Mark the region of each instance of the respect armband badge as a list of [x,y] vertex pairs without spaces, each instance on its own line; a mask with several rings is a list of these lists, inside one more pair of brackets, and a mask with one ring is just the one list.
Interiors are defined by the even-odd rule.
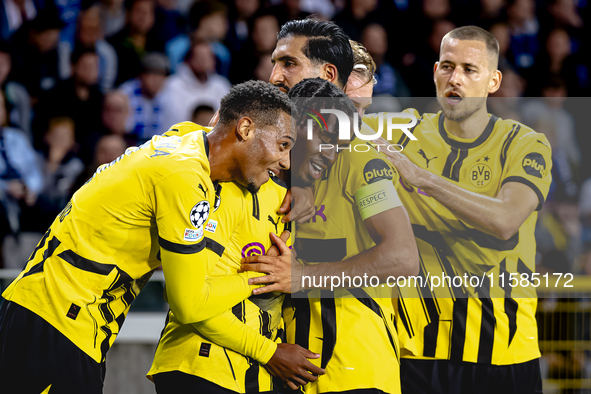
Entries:
[[369,184],[358,189],[355,195],[356,202],[360,213],[363,220],[395,207],[402,206],[402,204],[394,186],[392,180],[385,179],[374,183]]

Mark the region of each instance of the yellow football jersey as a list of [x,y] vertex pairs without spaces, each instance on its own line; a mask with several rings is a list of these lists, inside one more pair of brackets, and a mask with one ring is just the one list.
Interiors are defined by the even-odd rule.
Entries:
[[[193,325],[181,325],[171,311],[168,316],[167,322],[158,346],[152,367],[147,376],[170,371],[179,371],[198,376],[230,390],[240,392],[255,392],[272,390],[274,386],[273,377],[259,364],[269,360],[283,336],[283,324],[281,316],[281,308],[284,297],[280,292],[249,297],[221,315]],[[221,245],[226,245],[223,255],[211,272],[211,276],[224,276],[236,273],[240,266],[240,260],[246,256],[265,253],[271,245],[269,231],[279,234],[289,226],[281,223],[277,211],[286,193],[286,187],[273,176],[270,181],[263,185],[258,193],[253,194],[234,183],[223,183],[219,185],[215,208],[205,229],[208,238]],[[191,122],[182,122],[172,126],[164,135],[169,136],[181,136],[200,130],[207,132],[211,130]]]
[[[474,289],[467,285],[438,287],[433,289],[413,286],[401,288],[397,308],[397,319],[403,358],[431,358],[499,365],[521,363],[540,357],[537,326],[535,316],[537,301],[534,287],[513,288],[507,284],[511,272],[530,276],[535,270],[535,255],[536,247],[534,234],[537,212],[531,214],[513,237],[505,241],[486,234],[457,219],[451,211],[421,190],[400,182],[399,195],[409,214],[420,255],[420,275],[424,278],[436,276],[477,276],[482,279],[480,288]],[[531,188],[539,198],[539,211],[548,192],[551,181],[551,148],[545,136],[518,122],[489,115],[490,120],[483,133],[477,139],[465,140],[452,136],[445,130],[443,113],[419,115],[415,110],[405,110],[417,116],[418,123],[411,131],[418,140],[412,141],[398,129],[390,142],[404,146],[403,153],[415,164],[456,184],[469,191],[492,197],[497,196],[502,186],[509,182],[519,182]],[[379,114],[364,117],[365,126],[373,133],[379,127]]]
[[[304,387],[306,393],[338,392],[348,390],[375,388],[388,393],[400,393],[400,388],[398,340],[394,323],[394,312],[390,296],[391,289],[387,287],[336,289],[333,296],[329,290],[312,290],[308,292],[294,294],[284,307],[287,341],[321,354],[321,358],[312,362],[326,369],[326,374]],[[327,169],[322,178],[313,183],[316,213],[313,219],[296,227],[296,235],[294,243],[298,258],[308,263],[338,261],[357,255],[375,245],[363,222],[355,197],[358,190],[375,181],[384,180],[398,182],[398,174],[391,164],[372,147],[359,139],[351,141],[349,150],[341,151],[338,155],[335,164]]]
[[[273,341],[280,342],[283,334],[282,314],[283,294],[274,292],[248,298],[228,311],[229,321],[213,319],[193,325],[181,325],[171,311],[159,343],[149,376],[170,371],[179,371],[200,377],[232,391],[243,393],[273,390],[273,377],[252,357],[238,353],[225,344],[216,343],[217,330],[228,331],[233,341],[245,341],[249,339],[235,330],[235,323],[245,325],[259,336],[258,342],[238,344],[250,349],[267,361],[276,350]],[[211,276],[223,276],[234,274],[240,269],[241,259],[247,256],[264,254],[272,245],[269,233],[281,234],[285,227],[280,221],[281,217],[277,213],[287,190],[274,178],[263,185],[258,193],[252,193],[234,183],[221,183],[220,208],[213,213],[205,230],[210,238],[226,246],[224,253],[212,272]]]
[[179,253],[199,253],[199,257],[214,265],[224,248],[204,235],[210,206],[214,203],[215,189],[209,176],[208,145],[204,131],[182,137],[155,137],[139,148],[130,148],[122,156],[110,163],[99,167],[94,176],[77,192],[43,237],[32,254],[24,270],[3,293],[4,298],[23,306],[41,317],[57,329],[97,362],[102,362],[121,328],[131,303],[160,263],[158,254],[160,247]]

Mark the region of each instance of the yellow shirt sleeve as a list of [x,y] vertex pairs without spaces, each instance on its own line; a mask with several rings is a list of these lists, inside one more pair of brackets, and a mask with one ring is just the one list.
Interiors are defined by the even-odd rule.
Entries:
[[250,357],[263,364],[267,363],[273,355],[277,348],[277,343],[265,337],[239,320],[229,309],[223,313],[210,319],[209,319],[192,324],[202,335],[218,345],[228,348],[241,354]]
[[502,185],[509,182],[515,182],[522,183],[530,187],[536,194],[539,200],[539,204],[536,210],[540,210],[547,196],[552,180],[551,170],[552,168],[552,154],[551,147],[545,135],[534,131],[530,129],[516,140],[514,146],[506,152],[503,148],[500,159],[504,168]]

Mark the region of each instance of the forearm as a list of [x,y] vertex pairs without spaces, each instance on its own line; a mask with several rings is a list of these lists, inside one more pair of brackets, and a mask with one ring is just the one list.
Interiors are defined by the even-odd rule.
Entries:
[[514,214],[513,210],[501,199],[472,192],[464,189],[438,176],[427,171],[424,171],[425,175],[422,184],[421,189],[430,196],[445,206],[459,219],[481,231],[500,239],[507,239],[514,235],[519,228],[522,222],[519,216]]
[[[393,277],[415,275],[413,264],[409,264],[414,258],[412,249],[417,247],[413,244],[408,247],[404,246],[397,251],[393,251],[391,247],[385,241],[384,244],[377,245],[363,252],[343,261],[308,265],[303,266],[302,277],[300,283],[303,289],[315,288],[330,289],[331,287],[347,287],[349,283],[347,278],[346,284],[342,279],[344,277],[357,277],[366,278],[368,284],[371,277],[378,277],[380,283],[386,282],[389,277]],[[342,282],[335,286],[337,279],[332,282],[332,278],[340,278]],[[312,285],[320,283],[324,286],[319,287]]]
[[265,337],[238,319],[229,309],[219,315],[209,319],[192,324],[199,332],[202,335],[218,345],[232,350],[240,354],[250,357],[263,364],[267,363],[274,353],[277,348],[277,344],[273,341]]
[[211,318],[222,313],[250,296],[253,287],[248,284],[248,278],[262,275],[251,272],[246,272],[234,275],[209,278],[208,267],[212,263],[206,259],[218,261],[219,256],[208,250],[200,252],[200,256],[178,254],[161,249],[164,273],[167,286],[168,301],[171,309],[182,324],[189,324]]

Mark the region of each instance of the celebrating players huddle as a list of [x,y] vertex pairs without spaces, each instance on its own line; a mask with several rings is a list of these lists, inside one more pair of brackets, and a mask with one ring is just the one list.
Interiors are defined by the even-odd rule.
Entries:
[[[98,169],[95,175],[82,187],[44,235],[18,278],[6,289],[0,317],[0,393],[102,393],[106,354],[119,332],[131,303],[157,267],[162,266],[170,310],[148,375],[159,393],[285,393],[293,390],[308,393],[542,393],[534,297],[510,293],[492,295],[490,282],[476,291],[465,286],[392,288],[383,285],[389,278],[467,275],[493,279],[504,272],[532,273],[535,269],[534,223],[550,186],[551,149],[545,137],[522,124],[487,114],[486,97],[500,87],[502,75],[497,69],[498,44],[491,34],[475,26],[456,28],[443,38],[433,77],[441,112],[420,114],[412,108],[404,111],[419,120],[410,130],[416,141],[395,129],[389,141],[375,140],[384,147],[395,143],[404,150],[378,150],[364,139],[354,137],[354,128],[369,136],[386,127],[387,114],[363,115],[371,100],[376,65],[366,51],[330,22],[308,19],[288,22],[281,29],[272,59],[271,84],[250,81],[236,86],[222,99],[217,123],[209,128],[185,121]],[[318,284],[322,278],[352,278],[367,276],[377,279],[375,284],[358,286],[344,280],[334,288]],[[339,140],[339,113],[347,116],[351,139]]]

